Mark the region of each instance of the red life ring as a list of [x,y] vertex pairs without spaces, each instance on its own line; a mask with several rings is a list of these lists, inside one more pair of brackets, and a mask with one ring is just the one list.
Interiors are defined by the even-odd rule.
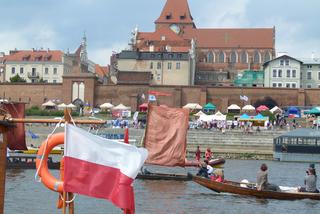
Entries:
[[[36,161],[36,167],[38,174],[41,179],[41,182],[48,188],[53,191],[62,193],[63,191],[63,181],[56,178],[49,172],[48,165],[48,156],[53,149],[55,147],[59,145],[64,144],[64,133],[58,133],[49,137],[48,141],[43,142],[41,146],[38,151]],[[41,164],[41,161],[42,157],[43,159]]]

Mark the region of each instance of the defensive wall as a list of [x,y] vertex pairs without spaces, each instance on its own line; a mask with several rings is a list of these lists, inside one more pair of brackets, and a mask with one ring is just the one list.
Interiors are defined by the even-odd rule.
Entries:
[[[252,104],[256,101],[269,96],[277,102],[279,106],[311,106],[320,105],[320,89],[298,89],[276,88],[246,88],[224,87],[188,86],[161,86],[139,85],[104,85],[100,84],[93,77],[69,77],[64,79],[63,84],[38,84],[6,83],[0,84],[0,98],[4,98],[11,101],[26,102],[28,106],[37,105],[39,106],[47,100],[58,99],[65,103],[72,103],[72,86],[73,82],[84,82],[85,86],[85,101],[95,106],[107,102],[111,102],[114,104],[122,103],[131,107],[134,111],[138,105],[147,101],[142,98],[143,93],[147,100],[149,90],[152,90],[171,94],[171,96],[158,96],[157,99],[158,104],[163,104],[172,107],[180,107],[188,103],[198,103],[203,105],[210,101],[217,106],[219,110],[225,110],[231,104],[237,104],[241,106],[244,104]],[[250,98],[248,102],[244,102],[239,99],[240,95],[245,95]]]

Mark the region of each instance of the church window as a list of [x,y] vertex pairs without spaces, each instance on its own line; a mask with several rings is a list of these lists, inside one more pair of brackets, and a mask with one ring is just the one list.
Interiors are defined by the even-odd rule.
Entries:
[[264,62],[267,62],[271,60],[271,57],[269,52],[267,51],[266,53],[265,51]]
[[219,63],[224,63],[225,61],[225,55],[223,51],[222,50],[219,54]]
[[233,51],[230,56],[230,62],[233,63],[237,63],[237,55],[235,51]]
[[247,64],[248,60],[247,54],[244,50],[241,54],[241,63],[245,64],[246,62]]
[[213,53],[211,52],[210,51],[207,55],[207,62],[209,63],[213,63],[214,61]]
[[260,63],[260,53],[257,51],[255,51],[254,56],[253,63],[258,64]]

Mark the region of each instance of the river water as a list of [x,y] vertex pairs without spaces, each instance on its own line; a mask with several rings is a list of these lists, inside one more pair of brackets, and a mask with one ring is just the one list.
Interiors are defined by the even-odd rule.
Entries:
[[[265,200],[223,193],[219,194],[205,188],[191,181],[186,182],[170,181],[158,181],[136,180],[134,184],[136,205],[136,214],[208,214],[212,213],[223,214],[264,214],[275,213],[279,214],[290,213],[298,214],[303,213],[314,214],[320,214],[320,202],[312,200],[286,201],[274,200]],[[48,190],[40,183],[35,182],[34,177],[35,170],[7,170],[6,187],[5,210],[5,214],[49,214],[62,213],[55,208],[58,195]],[[291,163],[271,161],[259,161],[227,160],[225,167],[225,175],[226,179],[239,181],[245,178],[252,182],[255,182],[257,172],[261,163],[264,162],[269,166],[269,182],[284,186],[298,186],[303,184],[303,180],[308,163]],[[86,214],[119,214],[123,212],[114,206],[108,201],[81,196],[77,196],[75,204],[75,213]],[[192,172],[196,170],[188,169],[174,168],[148,167],[149,171],[173,172],[186,173],[187,171]],[[315,166],[320,174],[320,165]],[[59,173],[56,170],[54,174]]]

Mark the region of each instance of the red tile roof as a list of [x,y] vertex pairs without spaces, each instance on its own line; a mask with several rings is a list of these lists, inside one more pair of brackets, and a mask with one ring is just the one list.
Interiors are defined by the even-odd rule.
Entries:
[[274,48],[274,40],[273,42],[274,34],[274,28],[267,28],[235,29],[223,29],[225,28],[217,29],[197,29],[191,28],[184,31],[183,37],[191,39],[195,38],[197,42],[197,46],[200,48],[270,48]]
[[63,52],[58,50],[47,50],[49,51],[41,50],[19,50],[15,51],[11,51],[9,55],[6,56],[6,61],[9,62],[20,62],[24,61],[29,62],[43,61],[54,62],[62,62],[62,60]]
[[101,78],[105,77],[109,72],[109,67],[107,66],[101,66],[98,64],[96,64],[95,67],[95,71],[97,75]]
[[193,18],[192,18],[187,0],[167,0],[167,1],[164,7],[160,16],[155,22],[156,24],[163,23],[186,23],[193,24]]

